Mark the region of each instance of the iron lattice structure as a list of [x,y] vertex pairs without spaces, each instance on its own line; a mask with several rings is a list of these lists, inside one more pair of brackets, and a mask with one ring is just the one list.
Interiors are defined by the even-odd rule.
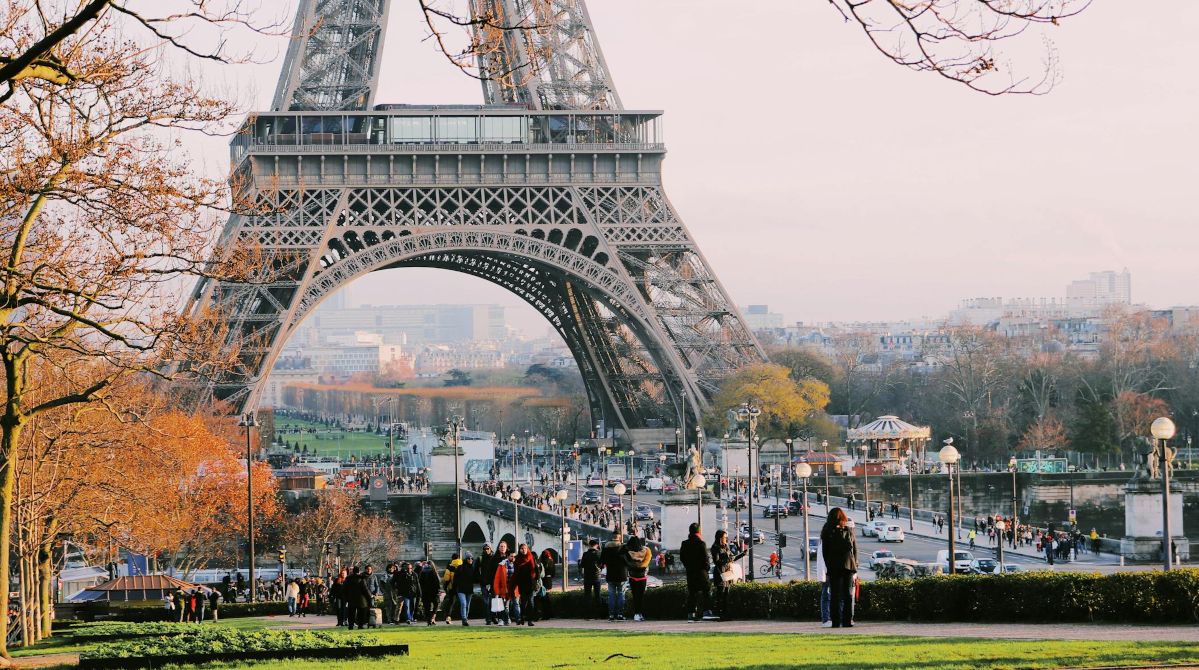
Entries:
[[[537,29],[500,31],[496,49],[480,56],[480,70],[497,75],[483,82],[488,105],[427,107],[398,105],[368,109],[376,76],[387,0],[304,0],[296,23],[298,35],[283,71],[274,112],[251,115],[232,143],[233,168],[254,216],[232,215],[222,237],[223,254],[257,249],[273,269],[269,283],[252,284],[203,281],[194,290],[191,310],[220,318],[240,356],[240,368],[214,381],[213,393],[238,407],[255,406],[257,391],[290,333],[324,298],[366,272],[395,267],[435,267],[470,274],[507,288],[542,313],[570,347],[585,381],[593,416],[615,429],[670,427],[700,415],[724,375],[748,363],[763,360],[763,353],[662,190],[661,169],[665,152],[659,133],[659,112],[623,110],[611,82],[582,0],[477,0],[471,9],[510,23],[531,22]],[[372,29],[362,24],[362,17],[377,17]]]

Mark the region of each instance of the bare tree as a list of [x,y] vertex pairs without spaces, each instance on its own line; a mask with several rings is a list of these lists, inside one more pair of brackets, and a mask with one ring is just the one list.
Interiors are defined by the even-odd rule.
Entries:
[[[856,23],[879,52],[897,64],[919,72],[930,72],[988,95],[1047,93],[1060,79],[1057,51],[1040,28],[1059,25],[1061,21],[1079,14],[1090,4],[1090,0],[829,0],[847,22]],[[1043,45],[1028,59],[1030,50],[1024,42],[1037,37],[1043,39]],[[1008,50],[1000,48],[1008,42],[1014,42]]]

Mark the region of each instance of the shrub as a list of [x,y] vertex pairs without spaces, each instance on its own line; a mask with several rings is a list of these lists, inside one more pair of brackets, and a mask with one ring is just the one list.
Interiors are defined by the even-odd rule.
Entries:
[[200,654],[227,654],[231,653],[293,651],[300,652],[321,649],[355,649],[377,644],[377,638],[359,635],[344,635],[334,636],[327,633],[307,631],[241,631],[224,628],[194,627],[190,631],[124,641],[99,644],[81,653],[81,659],[106,659],[188,656]]
[[[1166,572],[1123,572],[1109,575],[1041,572],[989,575],[934,576],[907,580],[882,580],[862,583],[855,617],[862,620],[985,622],[1071,621],[1199,623],[1199,570],[1187,569]],[[730,589],[726,614],[734,619],[817,618],[819,611],[819,583],[795,581],[787,583],[757,581],[737,584]],[[649,619],[680,619],[685,617],[686,587],[680,582],[646,591],[644,612]],[[584,617],[588,605],[580,590],[564,594],[552,593],[552,609],[557,617]]]

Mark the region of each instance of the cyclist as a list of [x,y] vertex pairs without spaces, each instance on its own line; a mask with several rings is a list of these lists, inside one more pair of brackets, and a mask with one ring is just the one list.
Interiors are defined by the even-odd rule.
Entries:
[[769,571],[777,573],[781,567],[779,557],[777,552],[772,552],[769,558]]

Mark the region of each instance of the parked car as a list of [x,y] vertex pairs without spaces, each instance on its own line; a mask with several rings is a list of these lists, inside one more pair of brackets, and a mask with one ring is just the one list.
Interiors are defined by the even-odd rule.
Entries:
[[[766,537],[765,532],[759,529],[754,529],[754,538],[753,540],[755,544],[764,544],[766,541]],[[750,539],[749,524],[742,524],[740,530],[740,537],[743,542],[748,542]]]
[[881,567],[887,563],[893,562],[896,558],[892,552],[888,550],[878,550],[873,552],[867,560],[866,565],[873,570],[878,571]]
[[862,526],[862,535],[865,537],[877,537],[879,532],[887,526],[888,522],[884,520],[879,520],[875,520],[867,523]]
[[893,524],[888,524],[882,530],[878,532],[878,538],[880,542],[897,542],[901,543],[905,541],[905,534],[901,527]]
[[999,563],[995,559],[985,558],[972,561],[972,571],[977,574],[999,574]]
[[599,477],[591,477],[586,480],[585,485],[589,487],[602,487],[604,484],[604,480]]
[[653,510],[647,505],[638,505],[635,512],[635,517],[637,521],[647,521],[654,520],[655,516]]
[[764,507],[763,518],[771,518],[776,517],[785,518],[788,516],[786,507],[784,505],[774,504],[769,504]]
[[660,477],[652,477],[644,480],[644,484],[643,488],[648,491],[661,491],[665,485],[666,482]]
[[[975,559],[972,553],[968,551],[955,550],[954,561],[954,567],[956,572],[961,573],[969,573],[972,569],[972,565]],[[945,572],[949,572],[949,567],[948,550],[939,550],[937,554],[936,563],[944,568]]]

